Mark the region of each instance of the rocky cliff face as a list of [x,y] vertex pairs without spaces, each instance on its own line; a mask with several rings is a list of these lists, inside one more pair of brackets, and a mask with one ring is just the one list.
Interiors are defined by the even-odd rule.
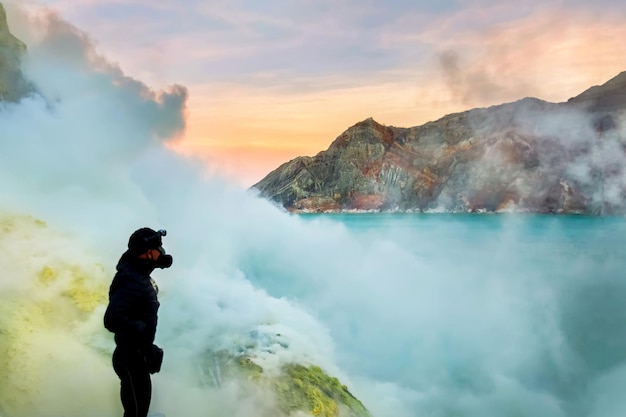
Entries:
[[0,101],[15,101],[27,93],[31,88],[22,76],[20,68],[21,59],[26,50],[26,45],[10,33],[7,21],[6,11],[0,2]]
[[251,188],[289,210],[299,212],[372,211],[418,211],[476,212],[511,211],[550,213],[609,214],[626,212],[626,71],[604,84],[590,89],[564,103],[549,103],[538,99],[528,98],[512,103],[450,115],[418,127],[402,128],[382,125],[370,118],[353,126],[340,135],[327,149],[313,157],[300,157],[283,164]]

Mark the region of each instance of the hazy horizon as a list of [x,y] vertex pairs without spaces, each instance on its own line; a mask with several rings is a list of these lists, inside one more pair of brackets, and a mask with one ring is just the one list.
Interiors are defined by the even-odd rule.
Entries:
[[178,151],[199,156],[213,173],[230,177],[245,187],[253,184],[279,165],[297,156],[311,156],[325,149],[348,127],[370,116],[382,124],[404,127],[416,126],[458,111],[513,101],[529,96],[553,102],[565,101],[592,86],[602,84],[626,68],[623,21],[626,11],[621,3],[611,0],[598,2],[528,1],[523,8],[514,2],[492,3],[481,1],[376,4],[350,3],[265,2],[265,8],[246,1],[220,5],[191,0],[154,3],[141,0],[114,2],[95,0],[5,0],[12,32],[34,48],[47,31],[57,31],[59,26],[45,23],[50,19],[67,22],[64,30],[81,39],[93,63],[105,60],[113,67],[158,92],[180,84],[187,89],[183,127],[174,146]]

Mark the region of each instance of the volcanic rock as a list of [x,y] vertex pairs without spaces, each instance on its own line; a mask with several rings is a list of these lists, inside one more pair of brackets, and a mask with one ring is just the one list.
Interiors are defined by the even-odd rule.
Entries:
[[452,114],[420,126],[404,128],[383,125],[370,118],[355,124],[336,138],[329,148],[313,157],[299,157],[280,166],[252,187],[262,196],[293,212],[397,211],[402,212],[499,212],[504,211],[544,213],[614,214],[626,212],[626,71],[604,84],[591,88],[564,103],[552,103],[534,98]]
[[22,75],[21,68],[21,61],[22,57],[26,51],[26,45],[10,33],[7,21],[6,11],[0,2],[0,101],[16,101],[30,91],[31,88]]

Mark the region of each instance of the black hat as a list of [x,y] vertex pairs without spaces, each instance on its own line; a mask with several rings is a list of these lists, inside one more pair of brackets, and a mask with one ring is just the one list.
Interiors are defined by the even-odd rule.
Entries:
[[162,236],[166,235],[165,230],[155,231],[152,229],[145,227],[146,228],[141,228],[132,233],[129,239],[128,244],[129,250],[140,253],[150,249],[157,249],[162,246]]

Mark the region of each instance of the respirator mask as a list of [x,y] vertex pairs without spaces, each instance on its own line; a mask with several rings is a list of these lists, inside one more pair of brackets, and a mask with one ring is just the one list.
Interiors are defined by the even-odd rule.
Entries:
[[172,255],[167,254],[165,250],[161,245],[158,249],[160,253],[160,255],[155,263],[155,266],[162,269],[171,267],[172,263],[173,263],[173,259]]
[[162,245],[162,237],[167,235],[167,231],[163,229],[156,231],[149,228],[142,228],[133,233],[133,234],[129,240],[128,248],[136,253],[141,253],[149,249],[153,249],[158,250],[160,254],[157,260],[154,261],[154,267],[163,269],[171,266],[173,262],[173,257],[166,252]]
[[164,229],[159,229],[154,236],[146,243],[150,246],[150,244],[156,244],[160,245],[156,248],[160,253],[158,258],[155,262],[155,267],[163,269],[171,267],[173,261],[173,257],[166,252],[162,245],[162,240],[161,238],[167,235],[167,231]]

